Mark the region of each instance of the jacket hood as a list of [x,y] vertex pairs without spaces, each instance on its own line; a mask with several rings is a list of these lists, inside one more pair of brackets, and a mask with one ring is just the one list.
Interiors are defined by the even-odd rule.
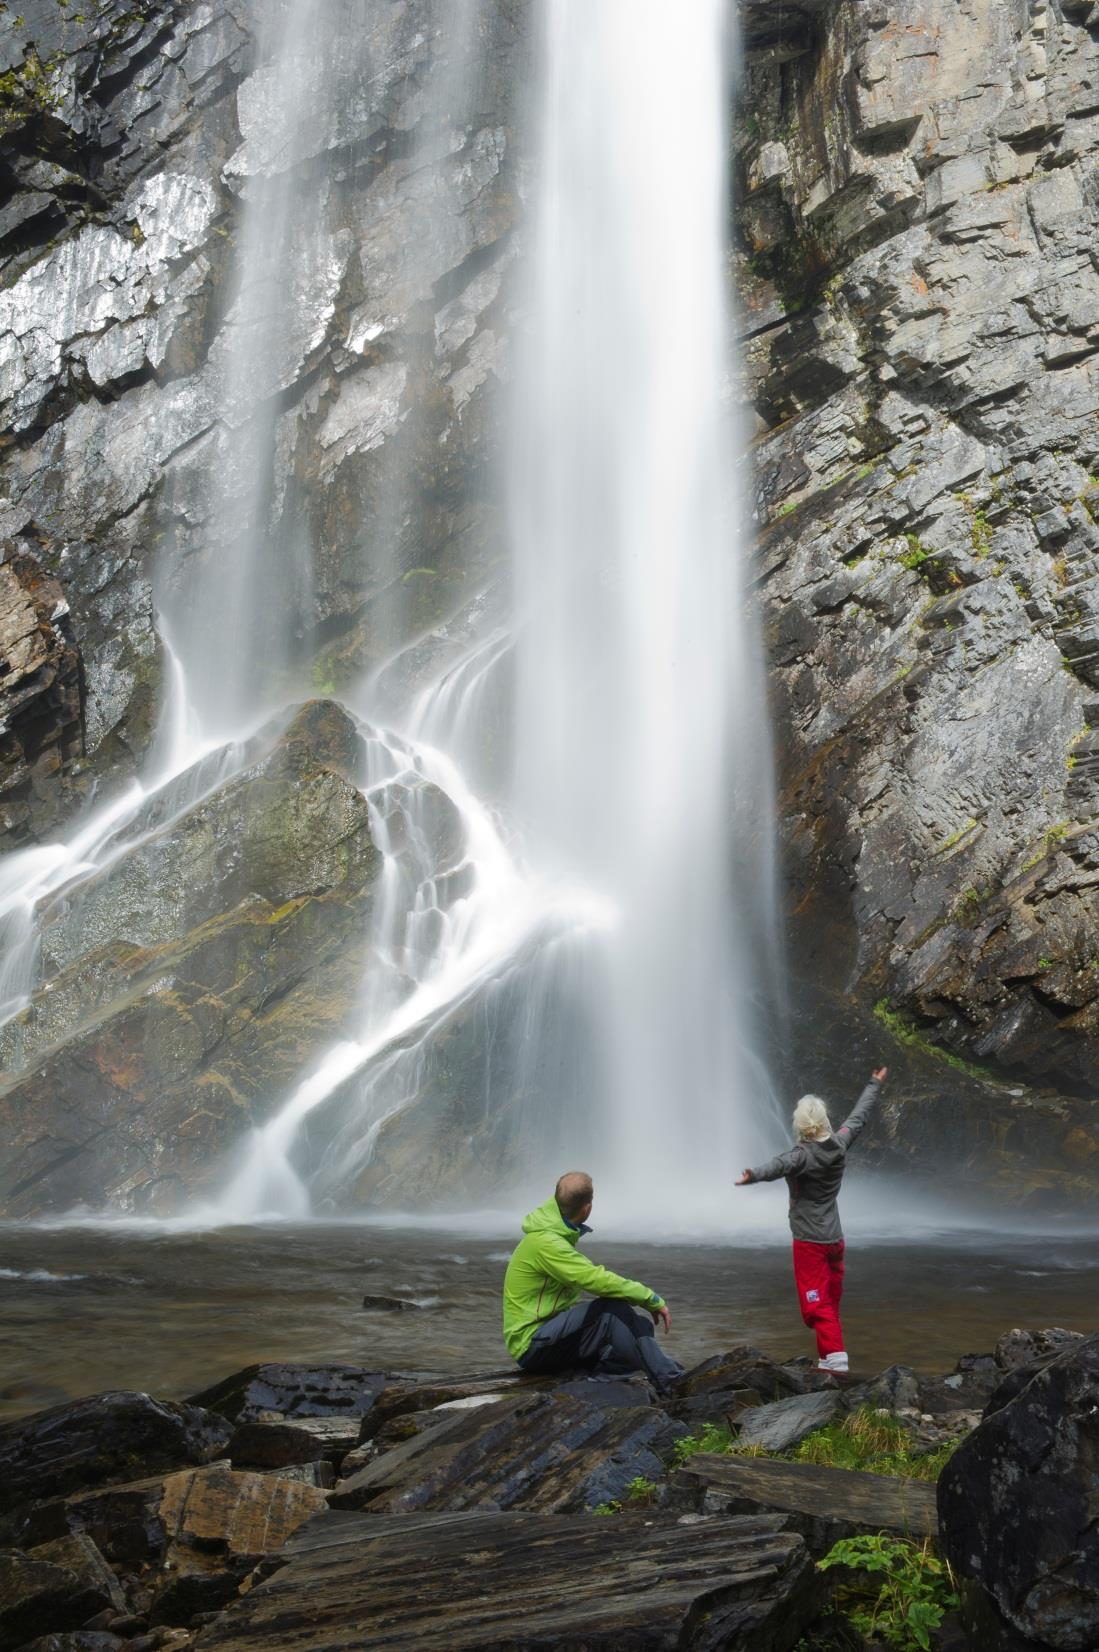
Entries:
[[814,1161],[821,1166],[834,1164],[844,1160],[846,1156],[844,1147],[833,1134],[822,1139],[806,1140],[800,1144],[811,1151]]
[[574,1243],[584,1232],[591,1231],[583,1226],[574,1227],[567,1223],[561,1214],[555,1197],[551,1196],[543,1205],[528,1213],[523,1219],[521,1226],[524,1234],[552,1231]]

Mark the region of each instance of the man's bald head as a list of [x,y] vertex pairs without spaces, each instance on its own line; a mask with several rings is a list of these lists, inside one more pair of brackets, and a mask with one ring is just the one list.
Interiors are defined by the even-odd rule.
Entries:
[[573,1171],[566,1173],[559,1178],[555,1190],[555,1196],[558,1207],[564,1219],[574,1224],[581,1220],[589,1213],[593,1198],[593,1185],[591,1177],[586,1173]]

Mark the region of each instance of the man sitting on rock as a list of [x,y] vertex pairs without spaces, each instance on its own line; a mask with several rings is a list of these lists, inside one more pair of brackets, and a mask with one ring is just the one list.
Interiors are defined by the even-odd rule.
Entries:
[[[593,1204],[593,1182],[588,1174],[570,1171],[558,1180],[554,1196],[523,1219],[523,1238],[512,1255],[504,1278],[503,1325],[506,1348],[525,1373],[548,1374],[581,1366],[597,1376],[619,1376],[642,1371],[661,1390],[683,1374],[683,1368],[659,1349],[653,1330],[658,1320],[670,1331],[671,1313],[662,1298],[643,1284],[622,1277],[590,1261],[577,1250],[579,1239],[591,1230],[585,1225]],[[593,1302],[579,1300],[585,1290],[595,1296]],[[633,1303],[650,1315],[652,1322],[636,1311]]]

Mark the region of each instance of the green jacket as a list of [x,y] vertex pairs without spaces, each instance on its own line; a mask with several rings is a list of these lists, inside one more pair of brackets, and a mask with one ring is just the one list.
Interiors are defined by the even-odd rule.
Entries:
[[622,1277],[594,1263],[575,1249],[582,1233],[563,1219],[553,1196],[543,1206],[527,1215],[522,1222],[524,1237],[511,1256],[505,1276],[503,1298],[503,1335],[509,1354],[517,1361],[525,1354],[540,1324],[572,1306],[584,1292],[629,1301],[650,1310],[664,1306],[663,1299],[643,1284]]

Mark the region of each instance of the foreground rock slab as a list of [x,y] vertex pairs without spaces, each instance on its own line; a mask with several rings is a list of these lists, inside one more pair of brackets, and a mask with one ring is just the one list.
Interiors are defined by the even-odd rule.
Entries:
[[253,1422],[265,1416],[292,1417],[364,1417],[390,1380],[385,1374],[342,1363],[311,1366],[281,1363],[265,1363],[247,1367],[189,1399],[190,1404],[206,1408],[235,1423]]
[[114,1481],[134,1480],[135,1473],[151,1473],[209,1462],[223,1452],[233,1431],[223,1419],[194,1406],[158,1401],[143,1393],[112,1391],[46,1410],[0,1427],[0,1515],[8,1514],[20,1504]]
[[817,1391],[837,1391],[836,1379],[830,1374],[819,1371],[811,1361],[793,1362],[783,1365],[752,1345],[740,1344],[721,1354],[711,1357],[692,1369],[676,1387],[668,1402],[668,1410],[694,1426],[707,1422],[736,1426],[746,1410],[763,1403],[776,1403],[794,1396]]
[[523,1508],[550,1511],[590,1508],[622,1498],[629,1483],[639,1475],[657,1479],[663,1472],[662,1455],[684,1430],[653,1407],[600,1406],[573,1396],[558,1397],[546,1393],[500,1402],[485,1408],[444,1413],[441,1422],[380,1457],[338,1485],[330,1500],[334,1507],[392,1512],[478,1508]]
[[[942,1545],[955,1570],[970,1582],[970,1605],[981,1617],[980,1645],[993,1652],[1018,1645],[1018,1639],[1067,1652],[1091,1652],[1099,1643],[1099,1533],[1096,1498],[1099,1473],[1099,1335],[1075,1345],[1023,1384],[1006,1405],[994,1396],[985,1419],[945,1466],[937,1487]],[[1001,1392],[1011,1392],[1015,1382],[1009,1377]]]
[[672,1506],[708,1514],[757,1515],[768,1511],[773,1518],[784,1514],[788,1528],[800,1532],[813,1554],[823,1554],[839,1539],[867,1532],[888,1532],[922,1539],[937,1532],[935,1489],[931,1484],[908,1479],[794,1463],[705,1453],[696,1455],[670,1477],[669,1499]]
[[228,1609],[195,1643],[202,1652],[330,1652],[367,1646],[374,1652],[534,1652],[552,1646],[558,1652],[651,1652],[672,1647],[683,1652],[787,1652],[818,1609],[818,1584],[801,1538],[740,1522],[713,1522],[700,1543],[697,1527],[674,1525],[654,1527],[627,1519],[603,1520],[485,1512],[423,1515],[332,1514],[313,1521],[287,1546],[288,1565]]
[[741,1444],[750,1444],[772,1452],[780,1452],[788,1449],[831,1421],[841,1407],[840,1395],[835,1390],[823,1390],[795,1396],[747,1411],[741,1418],[739,1438]]

